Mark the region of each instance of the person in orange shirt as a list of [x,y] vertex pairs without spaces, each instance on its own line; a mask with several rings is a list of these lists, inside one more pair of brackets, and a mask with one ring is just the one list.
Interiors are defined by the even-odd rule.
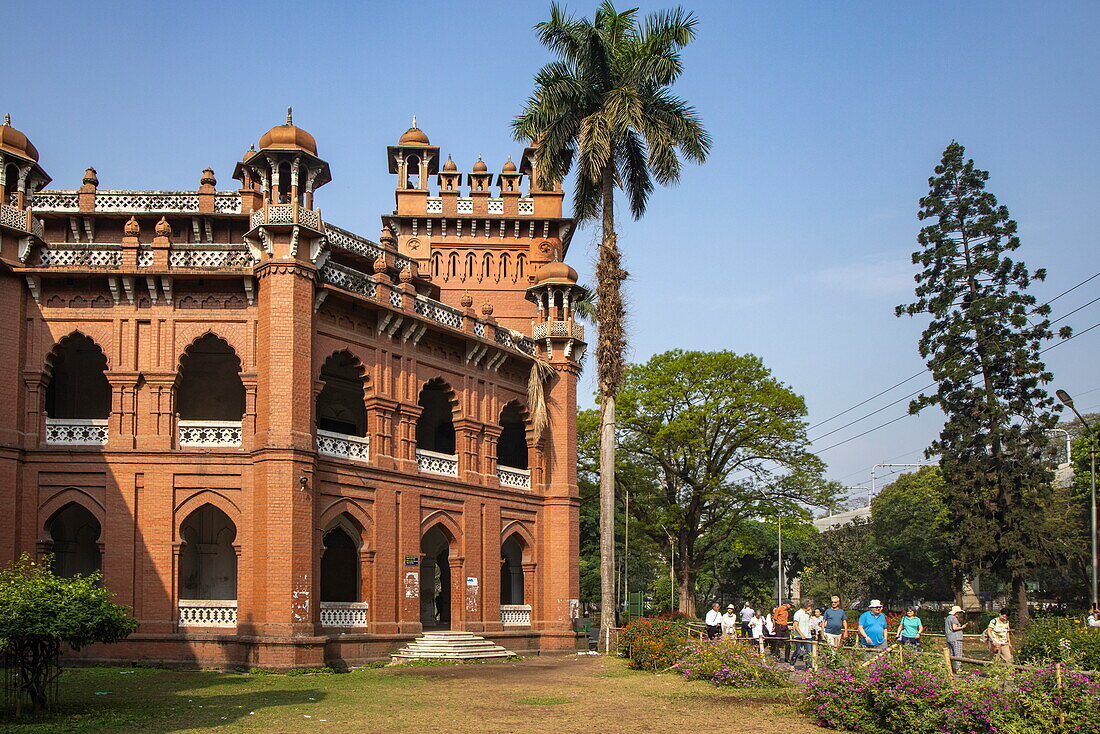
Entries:
[[776,657],[785,662],[789,660],[791,653],[789,645],[786,641],[790,636],[790,615],[793,605],[789,601],[785,601],[775,608],[772,615],[774,630],[773,638],[779,638],[770,641],[770,646]]

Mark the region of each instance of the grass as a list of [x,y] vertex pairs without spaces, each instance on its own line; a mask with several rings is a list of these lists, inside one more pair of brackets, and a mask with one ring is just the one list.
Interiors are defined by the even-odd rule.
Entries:
[[185,672],[143,668],[87,668],[66,670],[62,677],[60,711],[43,719],[0,719],[1,732],[44,734],[59,732],[300,732],[324,728],[331,732],[406,732],[410,734],[444,730],[452,734],[466,734],[519,731],[550,734],[697,730],[702,712],[707,726],[731,734],[764,732],[782,728],[786,734],[818,731],[790,709],[785,692],[731,693],[702,682],[687,682],[672,674],[658,676],[628,670],[622,660],[605,657],[539,657],[477,665],[365,668],[346,673],[319,672],[302,675],[238,672]]

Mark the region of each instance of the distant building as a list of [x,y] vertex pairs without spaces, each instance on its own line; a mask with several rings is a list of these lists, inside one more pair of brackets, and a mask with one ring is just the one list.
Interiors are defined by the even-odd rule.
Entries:
[[237,189],[218,189],[213,170],[203,170],[197,190],[103,190],[92,167],[78,190],[51,190],[34,145],[7,121],[0,128],[0,310],[6,327],[0,357],[0,563],[22,554],[53,554],[59,573],[101,570],[118,601],[133,608],[142,626],[127,642],[86,652],[102,659],[210,665],[309,666],[381,658],[427,627],[476,631],[514,650],[573,649],[578,590],[578,495],[576,483],[576,383],[585,342],[573,308],[582,293],[575,271],[562,262],[574,223],[562,214],[562,189],[536,186],[532,147],[494,176],[480,159],[465,176],[415,124],[387,149],[388,172],[397,176],[396,209],[383,215],[378,242],[325,222],[314,196],[332,177],[312,135],[292,123],[266,131],[234,168]]
[[842,526],[853,522],[857,520],[865,520],[870,521],[871,517],[871,508],[868,506],[849,510],[813,520],[812,524],[819,532],[823,532],[837,526]]

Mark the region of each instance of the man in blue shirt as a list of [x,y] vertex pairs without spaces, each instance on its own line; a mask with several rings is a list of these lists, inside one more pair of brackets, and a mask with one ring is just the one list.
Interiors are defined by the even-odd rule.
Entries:
[[880,651],[885,649],[886,618],[882,611],[882,602],[874,598],[869,605],[869,611],[865,612],[859,617],[858,630],[861,646],[868,651]]
[[848,630],[846,611],[840,607],[840,598],[837,596],[832,596],[830,608],[824,610],[824,616],[825,624],[824,633],[825,641],[830,645],[834,647],[839,647],[843,638]]

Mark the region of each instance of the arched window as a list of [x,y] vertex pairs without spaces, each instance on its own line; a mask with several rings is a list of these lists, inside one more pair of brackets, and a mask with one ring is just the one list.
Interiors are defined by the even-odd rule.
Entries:
[[565,313],[564,294],[560,291],[554,291],[554,307],[556,315],[556,320],[565,320]]
[[457,253],[453,252],[448,255],[448,274],[450,278],[458,278],[459,261],[459,257]]
[[526,255],[521,253],[516,256],[516,274],[517,278],[521,279],[525,277]]
[[409,156],[406,160],[407,179],[406,180],[406,188],[415,189],[420,189],[420,159],[416,156]]
[[324,549],[322,554],[320,568],[320,598],[322,602],[354,602],[360,600],[359,561],[358,544],[347,525],[351,522],[342,515],[337,525],[326,532],[323,538]]
[[492,257],[490,253],[485,253],[483,257],[482,278],[487,280],[491,277]]
[[76,333],[61,340],[49,359],[50,379],[46,389],[46,413],[48,417],[59,419],[100,419],[109,417],[111,402],[111,389],[105,374],[107,360],[99,346],[84,334]]
[[475,276],[476,264],[476,259],[474,254],[468,253],[465,259],[465,277],[472,280]]
[[416,423],[416,448],[444,454],[454,455],[456,444],[451,401],[453,393],[449,385],[439,377],[426,383],[420,393],[418,403],[423,409]]
[[238,421],[242,420],[245,406],[245,390],[240,377],[241,361],[227,342],[219,337],[208,333],[188,347],[181,360],[179,374],[177,378],[176,405],[178,417],[182,420]]
[[528,469],[528,449],[526,437],[526,428],[522,408],[514,401],[507,404],[501,412],[500,423],[502,430],[497,442],[497,461],[498,465],[524,470]]
[[449,629],[451,621],[451,595],[450,560],[451,538],[441,525],[436,524],[422,536],[421,547],[422,558],[420,572],[421,623],[424,628]]
[[507,279],[509,274],[510,257],[508,253],[502,253],[500,257],[500,279]]
[[279,182],[278,203],[290,203],[291,199],[291,166],[289,162],[283,162],[278,166],[279,176]]
[[432,277],[438,280],[442,275],[442,256],[439,252],[433,254],[431,262],[432,273]]
[[94,515],[81,505],[74,502],[66,505],[55,513],[46,525],[52,542],[53,569],[56,574],[65,577],[71,577],[79,574],[84,575],[101,570],[101,552],[98,542],[101,535],[101,525]]
[[320,372],[320,378],[324,385],[316,400],[317,429],[359,437],[366,436],[366,412],[364,400],[365,383],[363,365],[348,351],[341,351],[329,356]]
[[189,514],[180,527],[181,546],[179,565],[179,598],[190,600],[235,600],[237,596],[237,558],[233,544],[237,531],[235,525],[226,514],[212,504],[204,504]]
[[500,605],[521,605],[525,603],[524,598],[523,567],[522,569],[524,543],[518,533],[513,533],[504,542],[501,547],[501,574]]
[[13,164],[8,164],[5,169],[5,181],[3,193],[3,203],[11,205],[16,205],[19,179],[19,169]]

